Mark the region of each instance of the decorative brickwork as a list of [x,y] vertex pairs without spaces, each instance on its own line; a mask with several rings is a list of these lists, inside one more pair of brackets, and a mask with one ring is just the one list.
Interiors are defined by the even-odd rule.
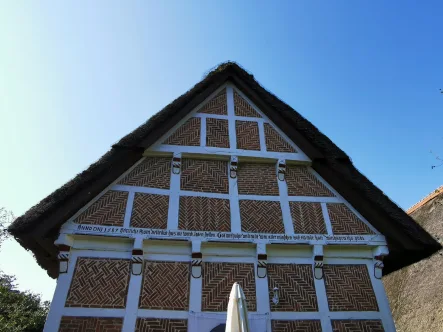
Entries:
[[242,97],[235,91],[234,92],[234,112],[236,116],[251,117],[261,118],[261,117],[253,107]]
[[[314,284],[312,268],[312,265],[308,264],[268,264],[268,278],[269,296],[271,311],[283,311],[306,312],[318,311],[317,299]],[[277,305],[272,302],[273,290],[276,286],[279,288],[279,302]]]
[[104,308],[125,308],[130,275],[130,261],[121,259],[99,258],[86,258],[80,257],[77,261],[73,278],[65,305],[67,307]]
[[251,150],[255,150],[260,151],[260,144],[258,126],[257,122],[244,121],[236,120],[236,133],[237,149]]
[[187,332],[187,320],[173,319],[144,318],[138,318],[136,324],[135,332]]
[[240,200],[241,227],[243,232],[260,233],[283,233],[285,232],[280,204],[278,201],[266,201],[244,200]]
[[296,153],[297,151],[268,123],[264,123],[264,131],[265,135],[266,147],[267,151],[278,152]]
[[325,284],[329,307],[330,311],[379,311],[378,306],[366,265],[336,265],[324,264],[324,274]]
[[273,164],[240,163],[237,172],[238,194],[266,195],[271,195],[278,196],[279,194],[278,181],[276,173],[276,165]]
[[295,233],[308,234],[326,234],[327,232],[320,203],[304,202],[289,202],[290,206],[292,219],[294,227]]
[[96,331],[105,332],[120,332],[122,328],[123,324],[123,318],[88,317],[79,317],[63,316],[60,323],[59,332],[98,332]]
[[167,227],[168,212],[169,196],[164,195],[160,195],[139,193],[135,193],[134,201],[130,225],[132,227],[162,229],[166,229]]
[[201,231],[211,231],[230,232],[231,228],[230,223],[230,205],[229,200],[213,198],[202,197],[180,196],[179,223],[179,229]]
[[335,195],[327,189],[313,174],[308,171],[307,167],[303,166],[299,166],[291,165],[292,166],[287,166],[285,179],[286,179],[288,190],[288,195],[293,196],[304,196],[327,197],[331,197]]
[[332,324],[333,332],[384,332],[384,329],[381,320],[331,320]]
[[184,159],[182,163],[181,186],[181,190],[211,192],[229,194],[228,169],[228,165],[226,161],[214,160],[202,160]]
[[223,119],[207,118],[206,121],[206,146],[212,147],[229,148],[230,146],[229,137],[228,120]]
[[202,107],[198,110],[198,113],[214,114],[223,115],[227,115],[227,100],[226,89],[224,89],[219,93]]
[[174,262],[152,261],[146,261],[143,274],[143,281],[139,307],[143,309],[170,310],[188,310],[189,302],[190,273],[189,270],[190,266],[188,262]]
[[275,332],[322,332],[321,324],[320,320],[272,320],[272,331]]
[[148,187],[165,189],[169,189],[170,185],[171,163],[171,158],[157,157],[148,157],[141,163],[136,167],[125,177],[118,183],[122,185],[126,185]]
[[202,295],[202,311],[227,311],[229,296],[234,282],[239,283],[243,290],[246,298],[248,311],[256,311],[256,298],[254,264],[238,263],[215,263],[203,262],[203,268]]
[[344,235],[367,234],[375,234],[371,229],[350,210],[345,204],[339,203],[330,203],[332,204],[327,204],[327,208],[333,232],[333,234],[338,235]]
[[162,144],[176,145],[187,146],[200,146],[200,129],[201,123],[200,118],[194,117],[189,119],[182,125],[170,136]]
[[76,218],[74,222],[82,224],[88,224],[112,226],[123,226],[124,217],[128,195],[128,192],[114,191],[108,191]]

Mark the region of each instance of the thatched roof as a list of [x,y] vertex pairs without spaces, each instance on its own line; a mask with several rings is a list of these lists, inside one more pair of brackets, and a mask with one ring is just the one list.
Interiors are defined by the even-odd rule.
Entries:
[[440,245],[419,226],[401,209],[354,167],[349,157],[327,137],[312,124],[292,108],[260,85],[253,76],[232,61],[218,66],[190,90],[175,100],[113,146],[109,152],[86,170],[37,204],[14,222],[8,229],[23,246],[33,251],[39,263],[53,277],[57,276],[56,248],[53,244],[60,227],[64,222],[126,170],[138,159],[142,156],[143,150],[151,145],[220,86],[227,81],[232,82],[250,99],[292,140],[304,151],[313,162],[312,167],[327,181],[388,239],[391,253],[385,264],[387,273],[426,257],[439,249]]

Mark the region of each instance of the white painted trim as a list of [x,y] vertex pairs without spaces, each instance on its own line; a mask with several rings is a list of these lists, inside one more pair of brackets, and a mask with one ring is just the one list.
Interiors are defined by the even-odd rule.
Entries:
[[205,147],[206,147],[206,134],[207,136],[206,129],[206,117],[201,117],[200,120],[201,121],[200,126],[200,146]]
[[234,107],[234,103],[233,90],[232,85],[229,84],[227,87],[227,102],[228,124],[228,129],[230,145],[230,150],[235,150],[237,149],[236,140],[236,129],[235,120]]
[[[314,273],[312,273],[314,282],[317,299],[318,308],[321,321],[322,331],[328,332],[332,332],[332,327],[329,315],[329,309],[326,291],[324,282],[324,278],[320,279],[316,279],[314,276]],[[317,254],[315,249],[319,249],[320,252],[323,251],[323,247],[317,248],[314,246],[312,255],[314,256]],[[312,257],[311,262],[311,268],[314,269],[314,257]]]
[[268,123],[267,119],[252,117],[248,117],[232,115],[225,115],[213,114],[199,113],[195,113],[193,117],[203,118],[208,119],[206,118],[223,119],[231,119],[243,121],[257,122],[261,122],[261,123],[265,122]]
[[256,299],[257,313],[261,314],[265,314],[270,312],[269,294],[268,287],[268,277],[263,278],[259,278],[257,274],[257,270],[258,260],[257,261],[258,254],[266,254],[266,246],[262,245],[257,245],[256,250],[256,255],[254,265],[254,270],[256,286]]
[[257,121],[258,127],[259,138],[260,146],[260,151],[263,152],[267,152],[265,137],[264,124],[264,122],[263,121],[259,121],[258,123]]
[[241,256],[234,257],[230,256],[214,256],[204,255],[203,258],[203,262],[215,262],[236,263],[244,263],[255,264],[256,260],[256,258],[255,257]]
[[134,192],[129,192],[128,194],[128,198],[126,206],[124,219],[123,226],[124,227],[130,227],[130,224],[133,206],[135,194]]
[[[97,308],[90,308],[70,307],[65,307],[63,311],[63,316],[82,317],[95,317],[124,318],[126,309],[119,309]],[[128,330],[121,330],[126,332]],[[58,331],[57,329],[52,331]]]
[[288,197],[288,192],[286,180],[282,181],[278,180],[277,171],[279,161],[276,162],[275,169],[275,180],[277,181],[279,190],[279,196],[277,196],[279,199],[282,212],[283,223],[285,229],[285,233],[289,235],[295,235],[293,220],[292,219]]
[[237,181],[238,177],[232,178],[230,176],[230,163],[228,166],[229,192],[231,194],[229,195],[230,203],[230,210],[231,232],[236,233],[242,233],[241,224],[241,217],[239,204],[238,183]]
[[[168,208],[168,212],[167,229],[173,230],[177,230],[179,225],[179,206],[180,184],[180,180],[182,171],[181,166],[179,174],[173,174],[173,168],[171,165],[170,186],[170,191]],[[175,157],[182,158],[181,153],[176,153],[178,154],[174,154],[173,158]],[[181,158],[181,164],[183,161]],[[172,163],[172,158],[171,161]]]
[[[189,311],[198,312],[202,311],[201,310],[202,288],[202,281],[204,276],[203,274],[204,272],[202,268],[202,276],[199,278],[194,278],[191,273],[190,280],[190,294],[189,307]],[[193,241],[192,244],[192,251],[195,252],[201,252],[201,242],[199,241]]]
[[212,193],[208,192],[200,192],[188,191],[184,191],[180,190],[179,195],[182,196],[202,197],[212,198],[229,199],[229,194]]
[[[324,314],[325,318],[324,319],[329,321],[332,320],[348,320],[357,319],[380,320],[381,316],[379,312],[364,311],[358,312],[352,311],[334,312],[328,311]],[[332,328],[329,324],[330,329],[325,330],[323,326],[323,320],[322,313],[318,312],[280,312],[273,311],[271,314],[271,319],[274,320],[322,320],[322,331],[332,331]],[[386,332],[391,332],[391,330],[386,330]]]
[[120,191],[126,191],[132,193],[137,193],[135,192],[151,194],[165,195],[169,195],[170,190],[168,189],[164,189],[148,187],[135,186],[121,185],[114,185],[111,189],[111,190]]
[[342,201],[340,198],[332,197],[323,197],[305,196],[288,196],[288,200],[291,202],[306,202],[333,203],[342,203]]
[[166,310],[157,310],[143,309],[139,309],[138,312],[138,317],[141,318],[159,318],[180,319],[188,319],[189,315],[188,311]]
[[312,265],[313,261],[312,257],[306,258],[308,257],[297,257],[295,252],[293,257],[284,257],[278,256],[268,255],[268,264],[308,264]]
[[182,255],[174,254],[176,255],[170,254],[157,254],[145,253],[143,258],[147,261],[160,261],[181,262],[190,262],[191,260],[191,256],[187,253]]
[[82,249],[80,250],[72,249],[70,253],[70,257],[74,259],[76,259],[80,257],[97,258],[102,258],[123,259],[131,259],[132,255],[133,254],[129,251],[107,251],[101,250],[103,251],[93,250],[86,250]]
[[321,203],[321,206],[323,217],[325,224],[328,236],[329,235],[333,235],[332,225],[330,220],[328,212],[326,203]]

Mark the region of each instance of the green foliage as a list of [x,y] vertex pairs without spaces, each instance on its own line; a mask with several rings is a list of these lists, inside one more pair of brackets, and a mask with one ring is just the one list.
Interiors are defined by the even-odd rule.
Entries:
[[49,302],[42,302],[40,296],[27,291],[24,292],[20,291],[16,288],[15,279],[13,276],[7,275],[0,271],[0,332],[38,332],[42,331],[49,308]]
[[0,207],[0,247],[2,243],[8,236],[9,235],[6,229],[9,224],[11,223],[14,218],[14,216],[11,211],[9,211],[2,207]]

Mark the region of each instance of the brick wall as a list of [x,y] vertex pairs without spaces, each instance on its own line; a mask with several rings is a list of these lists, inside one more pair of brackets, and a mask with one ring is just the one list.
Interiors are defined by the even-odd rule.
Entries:
[[128,194],[127,192],[113,191],[108,191],[77,217],[74,221],[75,223],[114,226],[123,226],[124,216]]
[[188,262],[174,262],[152,261],[146,261],[144,266],[143,279],[139,307],[143,309],[168,310],[189,310],[190,265]]
[[272,332],[322,332],[321,323],[319,320],[272,320]]
[[235,91],[234,92],[234,112],[236,116],[250,117],[254,117],[261,118],[261,117],[249,103]]
[[332,324],[333,332],[360,332],[358,331],[365,332],[384,332],[383,326],[380,320],[332,320]]
[[181,190],[196,191],[220,193],[229,193],[228,170],[228,164],[226,161],[214,160],[203,160],[183,159],[181,170]]
[[157,157],[151,157],[147,158],[135,168],[118,183],[124,185],[139,186],[157,188],[165,189],[169,189],[170,185],[171,162],[172,162],[171,158]]
[[198,110],[198,113],[214,114],[223,115],[227,115],[227,98],[226,89],[224,89],[220,92],[213,98],[202,107]]
[[294,227],[295,233],[308,234],[326,234],[327,232],[320,203],[302,202],[290,202],[290,207],[292,219]]
[[200,132],[201,122],[200,118],[194,117],[189,119],[182,125],[171,135],[162,143],[165,144],[174,145],[191,146],[200,146]]
[[228,124],[228,120],[223,119],[207,118],[206,121],[206,146],[213,147],[228,148],[230,147],[229,136]]
[[230,232],[231,230],[230,219],[230,204],[229,200],[223,199],[201,197],[181,196],[179,206],[179,229],[190,230],[211,231]]
[[138,318],[136,322],[136,326],[135,331],[138,332],[187,332],[187,320],[173,319],[144,318]]
[[[312,265],[308,264],[268,264],[268,276],[269,298],[271,309],[271,311],[309,312],[318,311],[318,307],[313,277]],[[275,287],[279,288],[279,304],[272,303],[273,291]]]
[[123,318],[115,318],[93,317],[77,317],[63,316],[60,323],[59,332],[98,332],[96,331],[105,332],[120,332],[122,328],[123,324]]
[[296,153],[297,151],[268,123],[264,123],[264,129],[266,146],[266,150],[269,151],[275,152],[292,153]]
[[327,208],[332,228],[334,234],[339,235],[366,234],[374,234],[374,232],[361,220],[344,204],[340,203],[327,204]]
[[378,306],[366,265],[336,265],[324,264],[324,278],[329,307],[330,311],[379,311]]
[[241,224],[241,228],[243,232],[258,233],[285,233],[281,209],[279,201],[266,201],[244,200],[239,201],[240,208]]
[[256,297],[254,264],[238,263],[217,263],[203,262],[203,269],[202,292],[202,311],[227,311],[227,307],[232,286],[235,282],[239,283],[243,290],[246,298],[248,311],[256,311]]
[[330,197],[334,196],[313,174],[308,171],[307,167],[303,166],[298,166],[292,165],[287,167],[285,179],[286,179],[288,190],[288,195],[293,196],[305,196],[326,197]]
[[276,173],[276,164],[241,163],[239,163],[237,174],[238,192],[240,194],[265,195],[279,195],[278,181]]
[[168,212],[169,196],[164,195],[160,195],[139,193],[135,193],[130,225],[132,227],[147,228],[162,229],[166,229],[167,227]]
[[70,307],[101,308],[125,308],[130,275],[130,261],[122,259],[98,258],[84,258],[82,257],[77,260],[74,273],[65,306]]
[[257,122],[245,121],[236,120],[236,137],[237,149],[252,150],[260,151],[260,144],[258,126]]

